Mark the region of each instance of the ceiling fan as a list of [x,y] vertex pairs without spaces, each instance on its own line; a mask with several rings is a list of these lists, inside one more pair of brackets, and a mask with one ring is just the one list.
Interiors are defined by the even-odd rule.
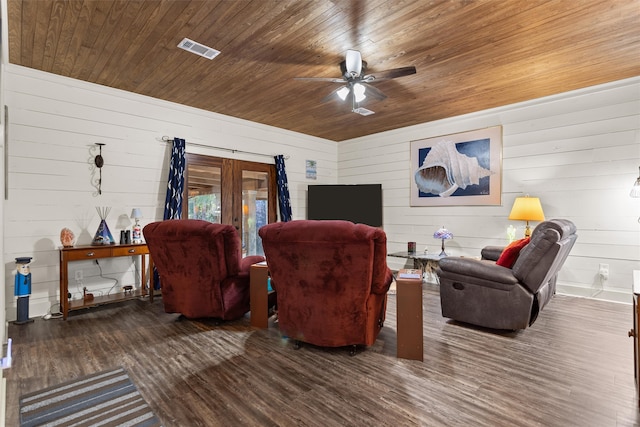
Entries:
[[349,100],[351,103],[352,111],[364,115],[374,114],[374,112],[363,107],[359,107],[359,103],[369,96],[378,100],[383,100],[388,97],[381,91],[372,85],[374,82],[393,79],[417,73],[415,66],[411,66],[392,69],[369,74],[366,74],[367,62],[362,60],[360,52],[356,50],[347,50],[345,58],[340,64],[340,69],[343,77],[335,78],[309,77],[297,77],[296,80],[304,80],[330,82],[342,84],[342,86],[336,89],[322,99],[321,102],[325,102],[331,99],[336,95],[344,101]]

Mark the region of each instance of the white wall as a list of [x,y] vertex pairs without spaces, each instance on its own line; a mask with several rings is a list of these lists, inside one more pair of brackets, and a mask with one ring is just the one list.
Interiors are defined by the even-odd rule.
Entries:
[[[262,125],[25,68],[9,64],[4,73],[5,102],[9,109],[8,171],[9,199],[5,203],[4,234],[5,296],[8,321],[16,318],[12,273],[15,269],[14,257],[31,255],[32,291],[29,308],[31,317],[59,311],[59,232],[64,227],[70,227],[78,237],[78,244],[90,244],[100,222],[95,206],[108,206],[112,208],[106,221],[115,239],[119,239],[119,230],[131,226],[130,214],[133,207],[139,207],[143,213],[142,225],[162,218],[170,145],[161,141],[162,136],[186,138],[188,151],[215,156],[273,163],[273,159],[265,156],[242,154],[207,148],[189,148],[189,142],[271,155],[285,154],[294,218],[306,218],[306,183],[335,183],[337,179],[337,146],[334,142]],[[70,291],[79,298],[82,288],[75,286],[74,270],[83,269],[83,284],[96,293],[107,292],[115,281],[100,277],[98,268],[90,260],[70,264]],[[101,262],[104,277],[117,278],[122,285],[132,281],[137,267],[126,258]],[[97,176],[92,166],[97,150],[95,143],[106,143],[103,148],[102,195],[98,195],[93,183]],[[318,178],[313,182],[305,178],[306,159],[318,161]]]
[[[94,206],[112,206],[107,222],[116,239],[121,228],[131,225],[128,215],[134,206],[143,209],[142,225],[161,218],[169,148],[161,136],[185,138],[188,142],[269,154],[285,154],[294,218],[306,218],[306,186],[311,183],[383,183],[384,216],[390,251],[405,250],[407,241],[418,241],[418,248],[438,249],[439,242],[430,237],[435,229],[445,224],[456,236],[446,244],[451,254],[476,256],[485,244],[506,244],[506,227],[514,223],[522,233],[523,225],[506,219],[515,196],[527,193],[541,198],[547,217],[564,217],[573,220],[579,228],[579,239],[559,277],[561,292],[624,301],[630,300],[631,270],[640,268],[640,200],[627,196],[640,166],[640,78],[623,81],[547,98],[336,143],[17,66],[8,65],[3,76],[6,103],[9,108],[8,173],[9,199],[5,202],[4,239],[5,293],[8,320],[16,319],[13,286],[14,257],[32,256],[33,288],[30,311],[31,317],[58,310],[59,272],[58,250],[60,229],[70,227],[79,237],[79,244],[89,244],[99,222]],[[409,207],[409,143],[413,140],[493,126],[503,125],[503,206],[457,207]],[[103,194],[98,196],[92,183],[92,163],[97,142],[104,143]],[[103,267],[103,275],[125,281],[132,277],[136,266],[114,259]],[[89,288],[108,289],[113,281],[101,278],[95,265],[79,263]],[[268,157],[236,154],[214,149],[191,147],[188,151],[217,156],[271,162]],[[318,180],[305,179],[305,159],[318,162]],[[610,280],[602,286],[597,279],[598,263],[610,264]],[[397,268],[403,264],[397,259],[389,258],[390,267]]]
[[[627,302],[631,301],[632,270],[640,268],[640,199],[629,198],[629,190],[637,177],[640,164],[640,77],[596,87],[373,135],[340,143],[338,149],[339,183],[383,183],[384,222],[389,252],[406,250],[407,241],[416,241],[419,251],[427,245],[431,252],[439,252],[440,241],[431,238],[434,231],[444,224],[456,236],[446,243],[449,255],[478,256],[482,246],[507,244],[506,228],[510,225],[517,226],[520,237],[525,223],[507,220],[514,198],[526,193],[540,198],[547,218],[568,218],[577,225],[579,238],[559,276],[559,292]],[[503,125],[502,206],[410,207],[410,141],[495,126]],[[602,284],[597,275],[600,262],[610,265],[610,278]],[[388,257],[391,268],[403,267],[402,259]]]

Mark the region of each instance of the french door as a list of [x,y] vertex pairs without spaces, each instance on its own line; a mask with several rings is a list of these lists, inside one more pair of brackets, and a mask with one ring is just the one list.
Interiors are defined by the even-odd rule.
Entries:
[[216,223],[230,224],[236,227],[242,239],[242,248],[243,256],[252,255],[263,255],[262,245],[258,235],[258,229],[265,224],[277,221],[275,165],[206,156],[186,153],[185,193],[183,199],[183,218],[201,219]]

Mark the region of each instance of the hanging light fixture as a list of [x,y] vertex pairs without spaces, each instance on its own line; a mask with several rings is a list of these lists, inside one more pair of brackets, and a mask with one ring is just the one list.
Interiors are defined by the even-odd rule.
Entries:
[[[630,197],[636,198],[640,198],[640,166],[639,168],[639,176],[636,180],[630,192]],[[640,216],[638,219],[638,223],[640,223]]]
[[640,198],[640,166],[639,168],[639,176],[636,180],[630,192],[630,197],[636,198]]

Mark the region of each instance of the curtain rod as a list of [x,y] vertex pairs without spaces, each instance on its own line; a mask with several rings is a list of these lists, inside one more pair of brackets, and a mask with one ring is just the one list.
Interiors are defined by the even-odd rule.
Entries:
[[[205,148],[211,148],[215,149],[228,151],[234,153],[239,153],[255,155],[270,157],[272,159],[276,156],[262,153],[253,152],[222,147],[213,146],[195,143],[188,142],[189,145],[194,146]],[[162,136],[161,140],[165,142],[169,142],[173,143],[174,139],[167,136]],[[289,155],[285,155],[284,158],[289,159]]]

